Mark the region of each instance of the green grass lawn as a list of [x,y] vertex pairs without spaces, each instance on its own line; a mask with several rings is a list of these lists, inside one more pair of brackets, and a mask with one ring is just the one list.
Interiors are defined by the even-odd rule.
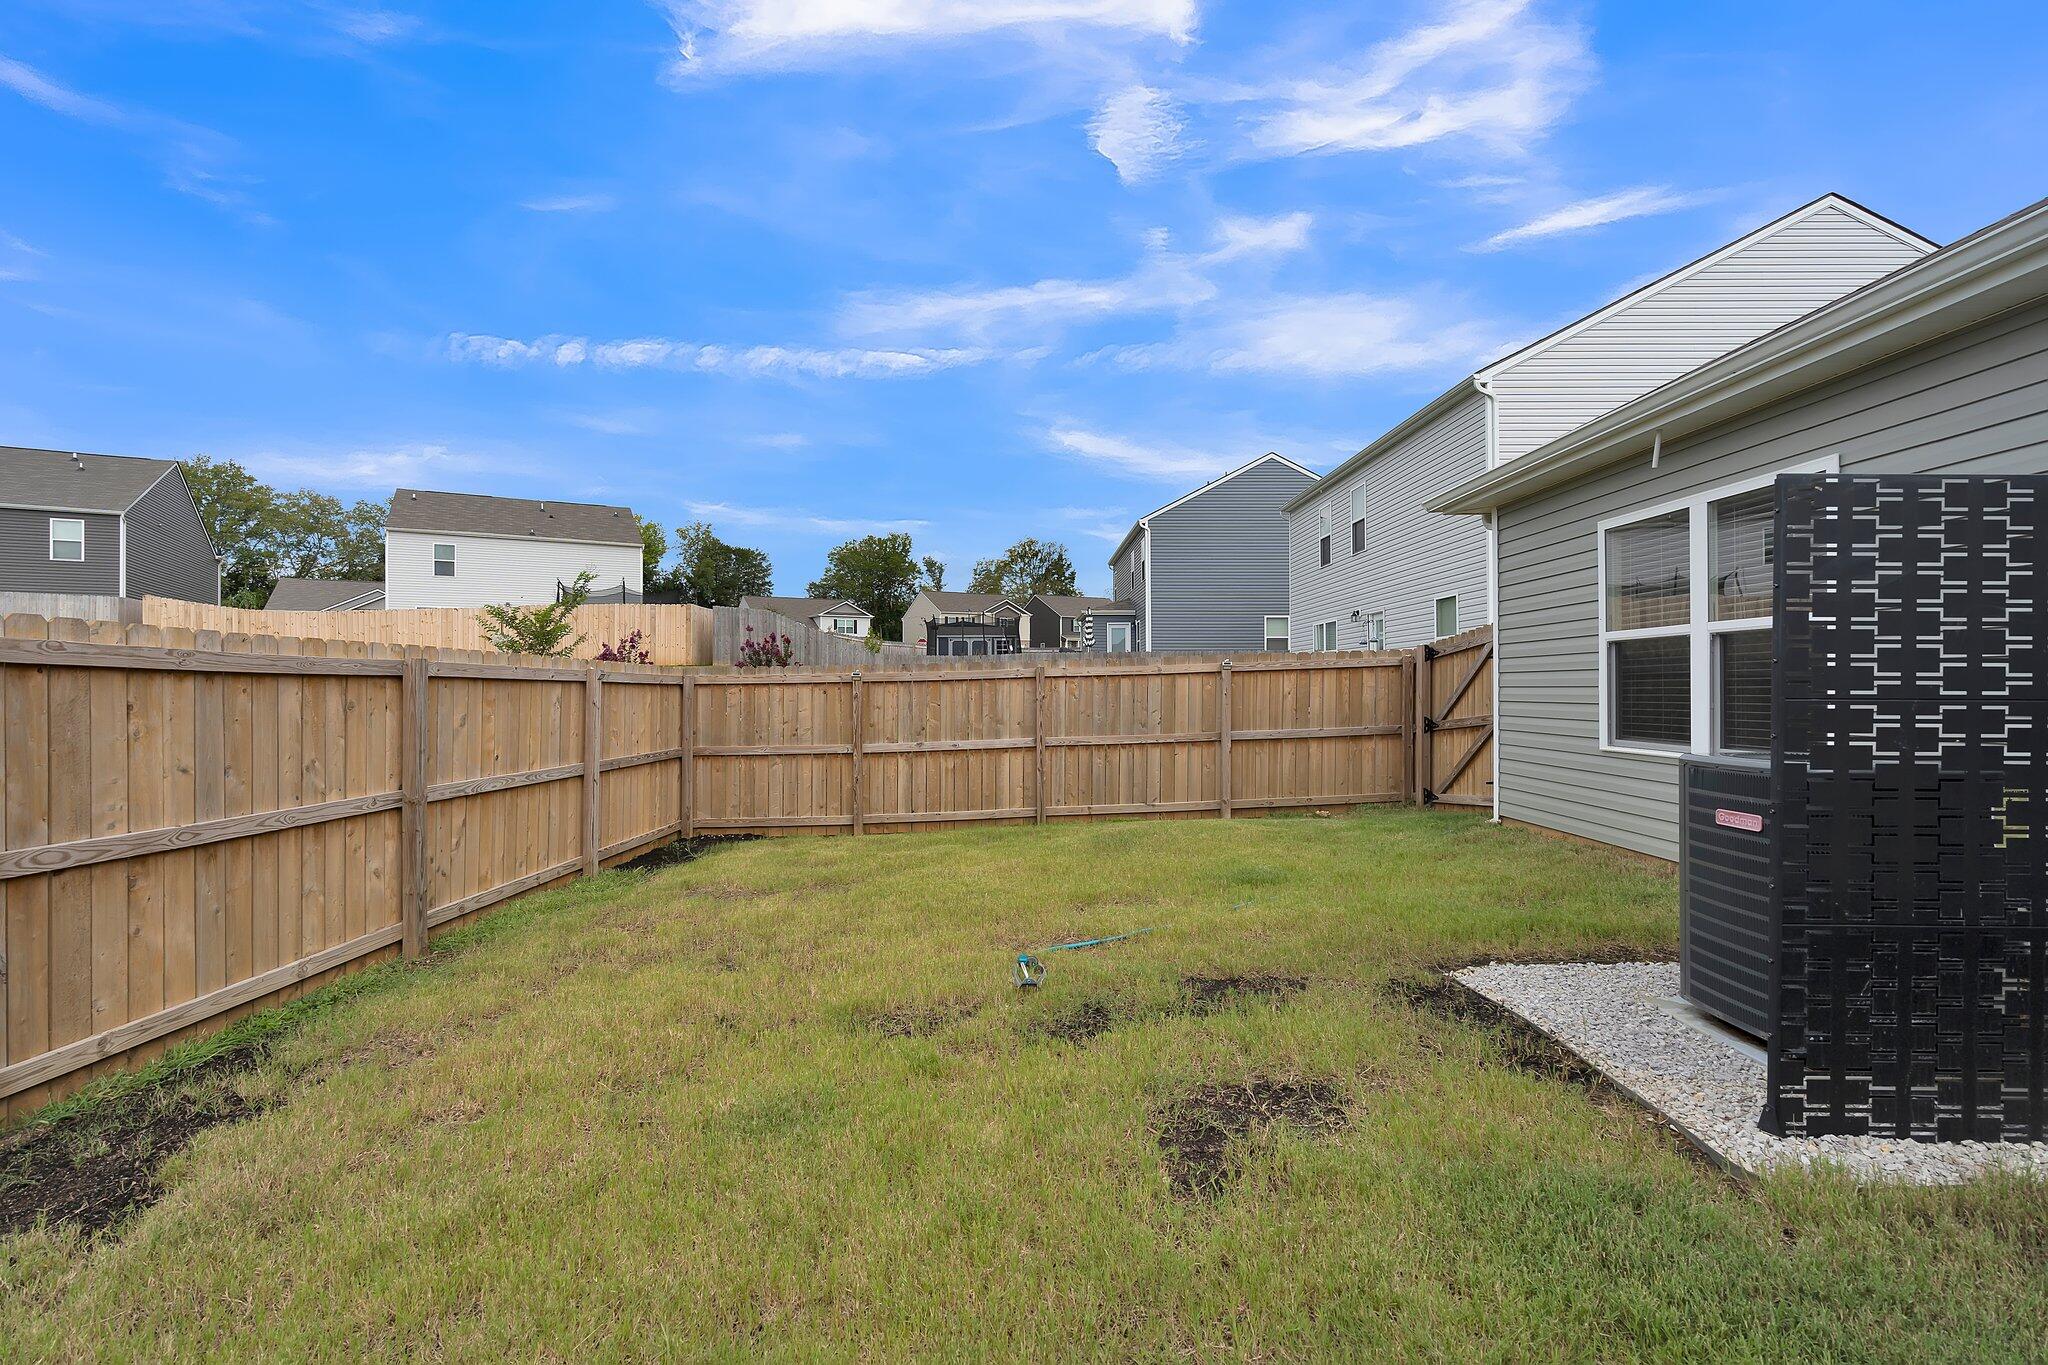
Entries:
[[[2012,1179],[1949,1192],[1859,1188],[1834,1178],[1732,1182],[1624,1102],[1527,1066],[1507,1033],[1410,1003],[1396,985],[1430,965],[1494,955],[1671,954],[1675,941],[1675,880],[1637,863],[1458,815],[1388,810],[1351,818],[1119,823],[734,845],[661,873],[619,872],[517,903],[442,943],[425,966],[382,968],[275,1038],[256,1070],[105,1097],[85,1117],[139,1104],[202,1103],[228,1085],[267,1111],[205,1132],[163,1169],[164,1198],[97,1241],[40,1229],[1,1242],[0,1353],[15,1358],[1221,1358],[2040,1358],[2048,1322],[2048,1194]],[[1206,1131],[1188,1098],[1240,1096],[1251,1082],[1282,1082],[1262,1121],[1217,1150],[1198,1189],[1171,1181]],[[1157,931],[1132,942],[1052,956],[1042,990],[1012,990],[1008,963],[1020,948],[1144,927]],[[1191,1001],[1185,977],[1300,977],[1292,997]]]

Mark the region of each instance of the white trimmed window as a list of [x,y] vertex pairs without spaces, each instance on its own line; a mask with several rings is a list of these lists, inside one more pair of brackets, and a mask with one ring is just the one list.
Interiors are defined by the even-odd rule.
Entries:
[[[1599,731],[1602,748],[1643,753],[1767,752],[1771,741],[1774,473],[1715,488],[1686,499],[1601,522],[1597,529],[1600,594]],[[1839,461],[1831,457],[1781,473],[1836,472]]]
[[1436,598],[1435,611],[1436,634],[1438,638],[1454,635],[1458,632],[1459,600],[1455,594]]
[[1365,613],[1363,620],[1363,647],[1370,650],[1385,650],[1385,627],[1384,614],[1379,612]]
[[1314,648],[1318,651],[1337,650],[1337,622],[1333,620],[1327,622],[1319,623],[1314,627],[1315,643]]
[[851,617],[830,617],[827,623],[827,629],[833,633],[856,634],[860,631],[859,619]]
[[1289,617],[1284,615],[1270,615],[1263,618],[1264,647],[1269,652],[1287,652],[1289,648],[1289,636],[1290,632]]
[[1351,489],[1349,497],[1351,552],[1354,556],[1363,552],[1364,546],[1365,489],[1362,482]]
[[1330,513],[1325,509],[1318,512],[1319,566],[1326,567],[1332,563],[1332,541],[1330,531]]
[[452,543],[436,543],[433,548],[434,566],[434,575],[438,577],[452,577],[456,575],[456,546]]
[[77,518],[52,518],[49,524],[49,552],[51,561],[81,562],[85,559],[84,546],[84,520]]

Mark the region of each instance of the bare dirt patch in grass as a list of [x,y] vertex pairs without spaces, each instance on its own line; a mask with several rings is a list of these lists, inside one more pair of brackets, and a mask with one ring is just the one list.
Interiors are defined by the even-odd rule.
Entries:
[[0,1235],[19,1234],[45,1221],[52,1227],[73,1227],[90,1237],[116,1227],[163,1196],[157,1174],[162,1165],[208,1128],[248,1120],[273,1104],[249,1099],[229,1084],[210,1090],[203,1084],[250,1069],[258,1058],[255,1048],[226,1051],[176,1078],[175,1086],[156,1087],[43,1127],[25,1129],[0,1152]]
[[1188,1001],[1188,1012],[1197,1015],[1209,1014],[1254,1002],[1273,1004],[1283,1003],[1304,990],[1308,983],[1306,977],[1283,975],[1254,974],[1217,977],[1186,977],[1179,983]]
[[723,845],[755,840],[761,836],[750,834],[734,835],[705,835],[675,840],[656,847],[618,866],[620,870],[634,871],[657,870],[690,862]]
[[1025,1033],[1044,1041],[1071,1043],[1085,1043],[1109,1031],[1125,1020],[1124,1012],[1110,1003],[1097,999],[1084,999],[1054,1007],[1029,1019],[1024,1026]]
[[890,1039],[907,1039],[928,1037],[955,1023],[971,1017],[980,1010],[979,1002],[955,1001],[935,1004],[855,1011],[856,1027]]
[[1168,1105],[1157,1117],[1157,1135],[1171,1191],[1180,1198],[1214,1198],[1222,1193],[1239,1169],[1245,1139],[1281,1123],[1308,1135],[1327,1135],[1343,1128],[1348,1119],[1339,1089],[1327,1081],[1280,1081],[1256,1078],[1239,1084],[1204,1086]]

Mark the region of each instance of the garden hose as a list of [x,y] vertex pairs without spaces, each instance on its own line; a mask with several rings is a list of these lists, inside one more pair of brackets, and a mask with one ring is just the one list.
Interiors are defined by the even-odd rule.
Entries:
[[[1039,958],[1028,952],[1019,954],[1013,965],[1013,982],[1020,989],[1034,988],[1042,984],[1047,970]],[[1154,931],[1149,927],[1128,933],[1052,945],[1039,951],[1045,953],[1081,949],[1125,941]]]

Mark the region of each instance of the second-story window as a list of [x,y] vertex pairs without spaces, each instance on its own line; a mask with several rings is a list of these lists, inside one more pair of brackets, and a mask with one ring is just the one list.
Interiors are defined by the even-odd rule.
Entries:
[[1332,544],[1328,511],[1324,510],[1318,513],[1319,560],[1320,566],[1327,567],[1332,563]]
[[77,518],[51,518],[50,523],[50,557],[53,561],[80,562],[84,561],[84,521]]
[[434,548],[434,575],[438,577],[452,577],[456,575],[456,546],[451,543],[435,543]]
[[1356,555],[1364,550],[1364,522],[1365,490],[1361,483],[1350,490],[1350,514],[1351,554]]

